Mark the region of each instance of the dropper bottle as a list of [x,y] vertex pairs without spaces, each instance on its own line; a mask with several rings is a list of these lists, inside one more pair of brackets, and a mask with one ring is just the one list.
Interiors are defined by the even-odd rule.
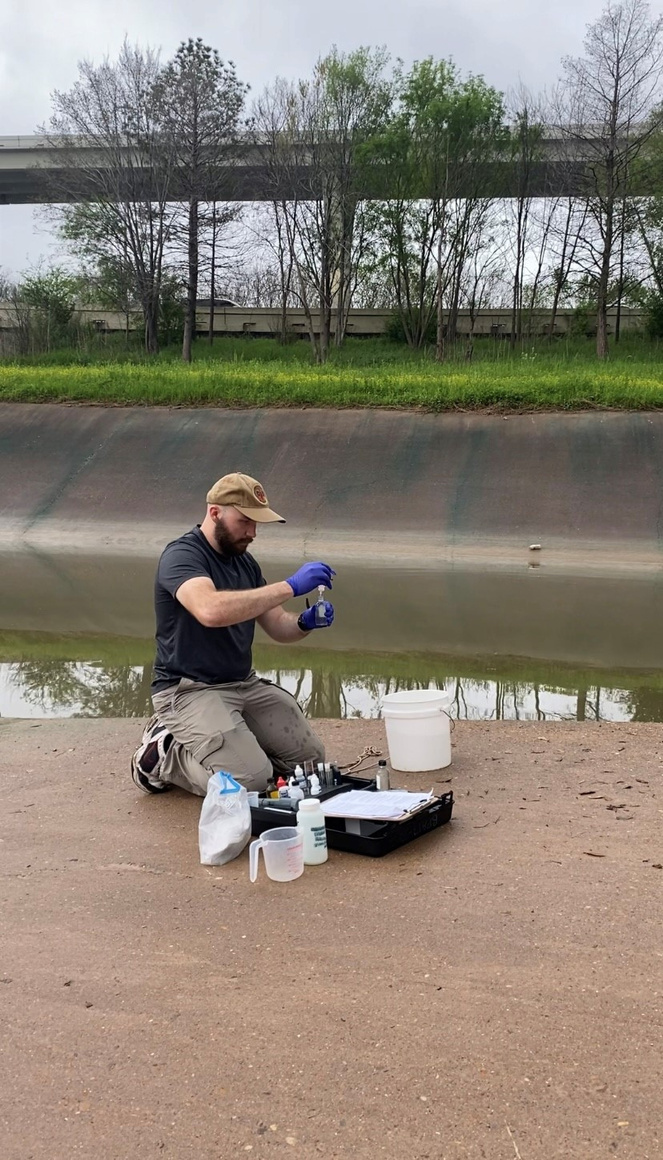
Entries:
[[288,796],[292,802],[298,802],[304,799],[305,796],[304,791],[298,783],[294,775],[289,779],[288,786]]

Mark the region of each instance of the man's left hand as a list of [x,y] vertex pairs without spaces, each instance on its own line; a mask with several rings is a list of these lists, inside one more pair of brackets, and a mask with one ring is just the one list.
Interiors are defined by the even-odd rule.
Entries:
[[324,602],[324,620],[317,620],[318,605],[314,605],[302,612],[298,620],[298,624],[301,629],[305,631],[310,631],[314,629],[330,627],[334,619],[334,608],[332,604],[328,602]]

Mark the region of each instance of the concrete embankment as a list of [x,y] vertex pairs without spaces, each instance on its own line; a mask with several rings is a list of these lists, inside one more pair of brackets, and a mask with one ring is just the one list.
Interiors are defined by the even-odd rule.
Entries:
[[533,414],[507,417],[487,415],[432,415],[398,411],[252,410],[78,407],[3,403],[0,407],[0,542],[32,542],[51,548],[94,546],[95,550],[153,549],[200,518],[208,485],[226,471],[242,469],[264,482],[274,506],[289,519],[287,525],[262,532],[261,556],[313,552],[323,548],[398,562],[424,552],[426,560],[501,562],[521,557],[531,542],[543,542],[547,560],[607,568],[612,566],[651,567],[659,563],[663,532],[661,493],[663,454],[663,413]]

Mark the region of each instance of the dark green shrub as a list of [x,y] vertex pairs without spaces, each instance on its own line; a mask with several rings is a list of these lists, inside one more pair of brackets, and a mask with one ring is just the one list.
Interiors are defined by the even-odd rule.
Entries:
[[[407,342],[406,332],[403,317],[399,311],[395,311],[390,317],[385,330],[385,336],[389,341],[402,344]],[[431,344],[435,344],[437,339],[437,321],[435,315],[430,321],[429,321],[424,338],[425,343]],[[418,328],[419,318],[419,310],[413,309],[410,323]]]
[[646,331],[649,337],[653,339],[659,339],[663,338],[663,296],[659,294],[652,292],[647,298],[644,304],[645,312],[645,321]]

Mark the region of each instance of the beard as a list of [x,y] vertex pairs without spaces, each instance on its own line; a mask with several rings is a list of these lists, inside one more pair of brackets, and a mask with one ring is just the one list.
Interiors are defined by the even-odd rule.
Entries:
[[217,519],[214,522],[214,537],[217,549],[220,554],[227,556],[236,556],[244,554],[252,541],[252,538],[246,537],[235,537],[230,534],[221,520]]

